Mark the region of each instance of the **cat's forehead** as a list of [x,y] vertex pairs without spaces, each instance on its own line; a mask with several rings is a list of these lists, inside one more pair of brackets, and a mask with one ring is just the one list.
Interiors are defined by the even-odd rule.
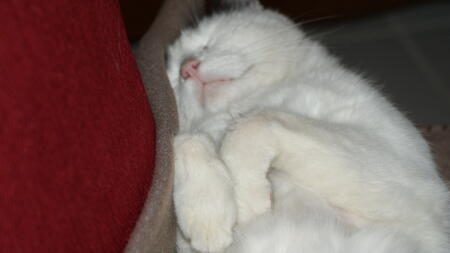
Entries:
[[182,43],[187,45],[211,42],[223,42],[232,41],[236,39],[243,39],[252,37],[256,38],[260,35],[271,33],[271,30],[279,30],[281,27],[286,25],[286,19],[275,13],[268,11],[242,10],[244,11],[238,11],[218,14],[202,19],[196,26],[183,30],[181,36]]
[[195,26],[191,27],[187,29],[182,32],[182,36],[189,38],[194,39],[199,36],[211,35],[230,34],[231,31],[238,32],[237,29],[241,27],[248,27],[249,23],[251,23],[252,17],[253,16],[249,16],[237,15],[241,13],[230,13],[226,14],[219,14],[209,17],[203,19]]

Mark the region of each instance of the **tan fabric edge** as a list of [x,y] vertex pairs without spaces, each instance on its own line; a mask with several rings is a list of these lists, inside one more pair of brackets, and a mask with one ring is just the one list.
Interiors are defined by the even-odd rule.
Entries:
[[156,127],[156,148],[155,167],[152,185],[147,198],[146,202],[125,250],[128,253],[170,253],[175,252],[175,235],[176,227],[172,199],[173,173],[173,161],[172,140],[178,129],[178,120],[175,99],[166,75],[164,59],[164,52],[166,47],[178,34],[180,30],[190,19],[194,13],[203,13],[204,0],[166,0],[153,24],[140,42],[136,55],[137,62],[153,113]]

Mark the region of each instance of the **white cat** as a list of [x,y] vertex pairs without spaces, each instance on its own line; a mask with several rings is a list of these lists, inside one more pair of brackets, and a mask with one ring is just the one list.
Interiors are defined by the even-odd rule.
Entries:
[[168,75],[177,99],[181,131],[174,141],[175,157],[175,177],[174,200],[179,227],[178,252],[282,253],[450,253],[448,227],[449,192],[438,174],[427,144],[411,123],[362,77],[344,68],[318,43],[310,39],[289,19],[252,1],[230,11],[213,15],[200,21],[196,27],[182,31],[180,38],[168,49]]

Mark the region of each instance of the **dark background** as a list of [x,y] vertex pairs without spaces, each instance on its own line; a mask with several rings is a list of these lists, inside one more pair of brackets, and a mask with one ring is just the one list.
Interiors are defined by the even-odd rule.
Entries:
[[[411,0],[320,0],[307,1],[297,0],[261,0],[263,5],[278,10],[288,15],[296,20],[307,20],[326,17],[329,19],[343,19],[352,17],[356,17],[402,6],[409,3],[418,2]],[[138,40],[147,29],[155,16],[163,0],[119,0],[128,35],[130,40],[134,41]],[[426,0],[420,2],[427,2]]]

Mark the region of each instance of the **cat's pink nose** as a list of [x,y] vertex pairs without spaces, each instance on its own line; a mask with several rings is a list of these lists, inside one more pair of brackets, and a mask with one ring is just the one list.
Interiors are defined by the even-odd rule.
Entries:
[[182,67],[181,68],[181,76],[186,79],[189,78],[197,78],[198,74],[197,73],[198,66],[200,65],[200,60],[193,58],[195,59],[190,59],[183,63]]

